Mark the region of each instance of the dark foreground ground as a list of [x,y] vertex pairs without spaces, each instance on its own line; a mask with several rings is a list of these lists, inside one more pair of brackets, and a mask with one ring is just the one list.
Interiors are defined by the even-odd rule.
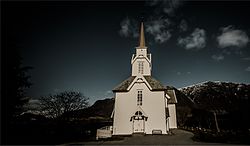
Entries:
[[211,143],[199,142],[192,140],[192,138],[194,135],[193,133],[188,131],[177,129],[176,129],[172,131],[174,133],[171,135],[154,135],[138,136],[134,136],[124,137],[123,139],[117,140],[104,140],[94,141],[84,142],[68,143],[65,145],[74,145],[78,144],[89,145],[103,145],[101,144],[108,145],[176,145],[180,144],[191,145],[209,145],[211,144],[222,145],[218,143]]

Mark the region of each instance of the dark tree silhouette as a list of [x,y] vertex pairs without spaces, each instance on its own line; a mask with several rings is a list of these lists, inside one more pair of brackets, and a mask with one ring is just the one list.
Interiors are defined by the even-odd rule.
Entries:
[[6,71],[4,72],[5,86],[4,96],[3,101],[4,99],[4,105],[3,105],[5,113],[6,119],[10,122],[9,120],[11,120],[16,116],[23,112],[23,105],[29,101],[29,98],[25,97],[26,91],[31,86],[30,77],[27,73],[32,67],[23,66],[22,63],[22,59],[21,57],[18,49],[13,42],[10,42],[7,46],[7,54],[5,59]]
[[8,40],[3,43],[3,70],[2,74],[3,84],[3,90],[1,100],[1,105],[2,111],[1,116],[2,120],[2,124],[3,130],[2,128],[3,139],[2,144],[8,144],[11,140],[11,138],[13,142],[13,132],[17,132],[18,131],[17,126],[19,122],[17,118],[24,110],[23,105],[25,105],[29,100],[30,99],[26,97],[26,90],[31,86],[30,77],[28,74],[28,72],[32,67],[23,66],[21,56],[19,52],[18,42],[13,40]]
[[54,95],[45,96],[40,98],[41,105],[41,109],[42,109],[44,115],[46,116],[54,119],[59,118],[67,119],[69,115],[67,114],[73,111],[79,110],[88,107],[89,103],[88,102],[89,99],[79,92],[69,91],[65,91]]

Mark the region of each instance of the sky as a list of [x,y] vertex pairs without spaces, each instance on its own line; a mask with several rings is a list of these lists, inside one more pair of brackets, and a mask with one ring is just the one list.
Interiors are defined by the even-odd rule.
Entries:
[[6,33],[3,35],[6,41],[14,40],[20,51],[22,56],[24,65],[34,67],[29,73],[33,84],[27,92],[27,96],[31,97],[35,100],[42,96],[53,94],[67,90],[72,90],[81,92],[90,99],[91,105],[96,100],[113,97],[112,89],[131,75],[131,66],[130,61],[133,53],[138,45],[139,38],[138,37],[140,22],[144,21],[146,45],[152,55],[152,76],[167,86],[172,86],[179,88],[206,81],[220,81],[242,83],[250,84],[250,21],[249,17],[250,11],[250,1],[222,1],[218,2],[214,1],[188,1],[174,0],[162,1],[158,0],[148,1],[79,1],[74,2],[66,1],[51,1],[2,2],[3,29]]

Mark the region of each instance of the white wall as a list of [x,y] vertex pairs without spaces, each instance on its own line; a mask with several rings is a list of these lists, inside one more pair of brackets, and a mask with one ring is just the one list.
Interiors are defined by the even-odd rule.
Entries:
[[152,134],[152,129],[162,130],[162,134],[166,134],[166,121],[165,106],[165,102],[164,91],[157,91],[151,92],[145,84],[146,83],[135,83],[134,85],[129,92],[119,92],[115,94],[115,108],[114,115],[113,134],[116,135],[123,135],[132,134],[133,123],[134,122],[130,121],[131,116],[133,116],[137,110],[137,89],[141,89],[143,93],[142,101],[142,105],[141,107],[148,118],[146,122],[145,123],[145,130],[146,134]]
[[115,104],[114,117],[113,130],[113,134],[116,135],[127,135],[132,133],[132,125],[130,121],[130,117],[131,117],[135,109],[135,105],[133,103],[134,101],[132,96],[126,92],[127,93],[123,92],[119,93],[116,93],[115,96]]
[[138,66],[138,62],[142,61],[144,62],[143,65],[143,74],[141,74],[147,76],[151,75],[151,63],[145,58],[139,58],[141,59],[137,58],[133,63],[132,61],[132,76],[136,76],[139,75],[138,70],[139,69]]
[[[151,75],[152,64],[151,61],[151,55],[152,54],[147,54],[147,49],[146,47],[144,48],[137,48],[136,50],[136,54],[133,54],[132,57],[131,61],[132,69],[132,76],[136,76],[139,75],[138,70],[138,63],[139,61],[143,61],[144,62],[143,69],[144,67],[143,75]],[[149,55],[149,57],[147,56]]]
[[147,48],[136,48],[136,54],[137,56],[141,55],[146,56],[147,54]]
[[169,128],[177,128],[177,124],[176,113],[176,109],[175,104],[168,104],[169,112],[170,117],[169,118]]

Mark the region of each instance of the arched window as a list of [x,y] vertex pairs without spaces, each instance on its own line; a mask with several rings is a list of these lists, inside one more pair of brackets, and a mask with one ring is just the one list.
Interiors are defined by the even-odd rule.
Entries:
[[142,116],[142,112],[140,111],[138,111],[134,114],[137,116]]

